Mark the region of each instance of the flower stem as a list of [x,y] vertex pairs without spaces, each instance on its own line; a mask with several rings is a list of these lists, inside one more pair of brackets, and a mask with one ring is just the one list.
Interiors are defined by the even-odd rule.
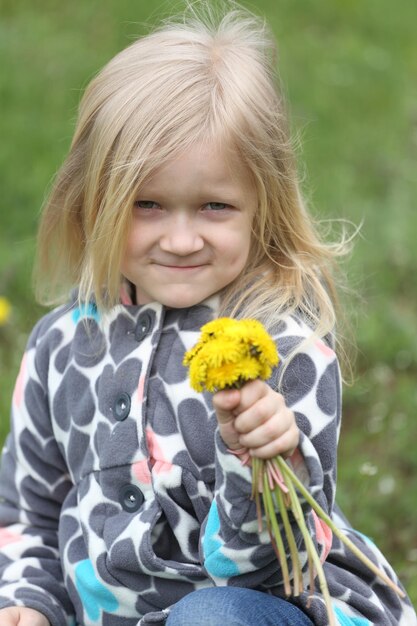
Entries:
[[[331,604],[331,600],[322,564],[317,553],[315,546],[309,531],[306,525],[303,512],[291,478],[287,475],[287,479],[286,483],[289,489],[291,498],[291,504],[293,513],[303,537],[309,560],[311,559],[316,570],[319,581],[320,587],[325,603],[329,620],[329,626],[336,626],[333,609]],[[312,577],[314,579],[312,572],[313,568],[309,564],[309,570]]]
[[303,589],[303,581],[300,561],[297,547],[291,525],[289,519],[287,509],[285,505],[282,491],[278,486],[274,490],[275,496],[282,519],[287,539],[289,545],[292,563],[294,586],[294,596],[299,596]]
[[394,591],[401,597],[405,598],[405,593],[379,568],[365,555],[361,551],[335,524],[328,514],[322,509],[281,456],[277,456],[277,461],[281,470],[288,479],[287,483],[295,485],[303,497],[317,514],[328,526],[331,530],[353,553],[360,560],[377,576],[382,580]]
[[261,533],[263,526],[263,519],[260,498],[260,491],[259,487],[261,472],[261,465],[262,461],[255,456],[252,460],[252,474],[253,478],[252,483],[252,493],[251,498],[255,501],[257,516],[258,528],[258,532]]
[[279,526],[276,517],[274,505],[270,489],[269,490],[268,478],[263,464],[262,470],[263,472],[263,490],[262,494],[263,498],[268,528],[271,538],[277,543],[277,553],[282,571],[285,593],[288,597],[292,594],[286,553]]

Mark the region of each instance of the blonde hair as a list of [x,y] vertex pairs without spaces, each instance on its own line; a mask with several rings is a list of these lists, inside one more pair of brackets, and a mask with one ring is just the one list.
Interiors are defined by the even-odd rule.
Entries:
[[294,154],[275,68],[276,53],[274,40],[264,21],[245,10],[233,8],[218,19],[203,2],[203,12],[191,8],[180,21],[170,21],[117,54],[90,83],[80,104],[78,121],[69,154],[56,178],[40,224],[37,267],[38,295],[43,302],[57,302],[73,286],[79,286],[81,299],[89,299],[93,293],[98,305],[104,309],[118,303],[121,281],[120,266],[131,218],[131,209],[138,189],[156,168],[197,141],[215,141],[228,147],[250,170],[258,195],[259,206],[253,227],[253,243],[247,267],[237,281],[227,287],[223,294],[223,310],[232,315],[255,316],[268,323],[283,312],[301,310],[320,336],[330,332],[335,324],[336,292],[333,275],[333,260],[343,248],[324,243],[307,211],[301,194]]

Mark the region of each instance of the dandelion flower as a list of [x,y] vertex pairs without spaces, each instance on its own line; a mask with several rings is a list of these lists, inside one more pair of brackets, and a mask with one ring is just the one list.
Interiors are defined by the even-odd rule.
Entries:
[[207,390],[214,391],[232,387],[240,387],[246,382],[257,378],[266,379],[270,377],[273,367],[278,364],[278,356],[275,344],[263,326],[259,321],[250,319],[236,320],[229,318],[219,318],[204,325],[201,330],[201,336],[199,342],[185,354],[184,363],[189,369],[191,386],[197,391]]
[[8,299],[4,297],[0,296],[0,326],[5,325],[8,321],[10,317],[12,308],[10,303]]

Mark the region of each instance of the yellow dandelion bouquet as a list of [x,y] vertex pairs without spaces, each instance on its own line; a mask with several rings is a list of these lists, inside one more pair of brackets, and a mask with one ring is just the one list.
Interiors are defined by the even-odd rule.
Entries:
[[250,319],[236,320],[229,318],[222,318],[211,321],[202,327],[200,341],[185,355],[184,364],[188,366],[191,386],[197,391],[216,391],[227,388],[240,387],[247,381],[259,378],[263,380],[269,378],[272,372],[272,367],[278,364],[278,357],[275,344],[260,322]]
[[[298,550],[290,521],[290,515],[300,530],[308,557],[310,596],[314,594],[314,581],[317,575],[328,614],[330,626],[336,625],[323,567],[306,523],[298,494],[305,500],[330,529],[361,561],[399,595],[404,598],[402,590],[381,570],[360,551],[339,529],[325,511],[321,508],[284,459],[280,456],[267,460],[251,457],[244,450],[236,452],[241,454],[242,462],[248,463],[251,458],[252,472],[252,497],[256,503],[259,528],[261,533],[264,519],[282,571],[285,594],[297,596],[304,591],[302,569]],[[189,367],[190,384],[198,393],[205,390],[214,392],[229,388],[240,388],[248,381],[259,378],[266,381],[271,375],[272,369],[279,361],[275,343],[259,321],[251,319],[236,320],[229,318],[219,318],[202,326],[199,342],[185,354],[183,364]],[[286,557],[284,543],[288,545],[290,556],[290,565]]]

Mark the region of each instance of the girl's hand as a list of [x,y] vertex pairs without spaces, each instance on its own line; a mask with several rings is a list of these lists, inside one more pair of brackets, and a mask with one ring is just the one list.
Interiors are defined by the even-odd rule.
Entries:
[[269,459],[279,454],[285,457],[289,456],[293,453],[299,442],[299,430],[296,424],[294,414],[286,405],[283,396],[271,389],[264,381],[256,380],[247,383],[240,389],[221,390],[213,396],[213,404],[216,411],[221,437],[230,450],[237,450],[243,448],[247,448],[252,456],[264,459]]
[[1,626],[50,626],[50,623],[46,617],[41,613],[33,609],[22,607],[10,607],[0,610],[0,622]]

